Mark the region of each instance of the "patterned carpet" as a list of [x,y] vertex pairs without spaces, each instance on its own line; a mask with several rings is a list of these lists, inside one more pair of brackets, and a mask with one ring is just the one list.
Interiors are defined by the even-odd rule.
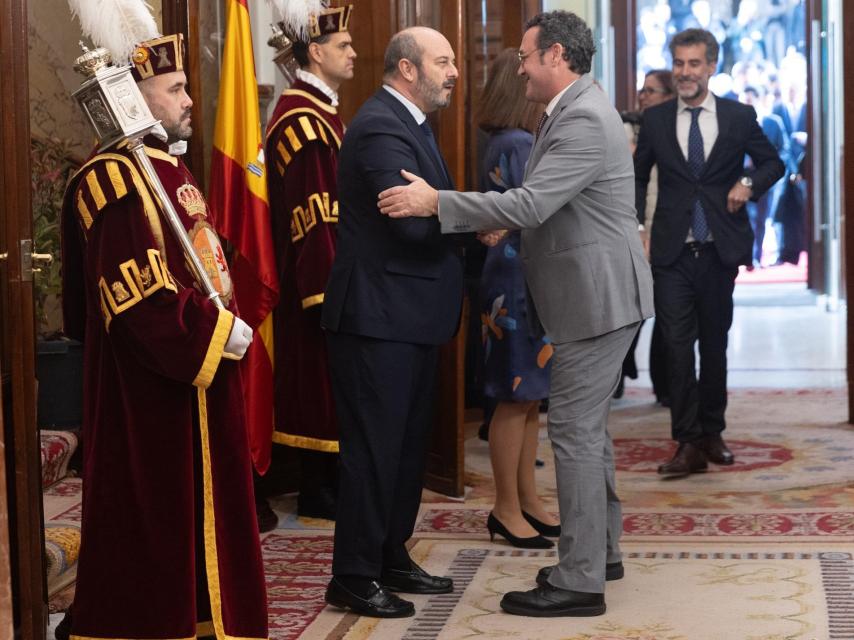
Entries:
[[[500,597],[508,591],[530,588],[538,568],[554,562],[554,552],[503,550],[487,544],[479,547],[457,542],[421,541],[418,545],[428,557],[425,564],[430,570],[453,576],[461,583],[453,595],[415,598],[417,610],[415,618],[384,621],[359,619],[346,635],[347,639],[387,638],[460,640],[471,637],[552,640],[763,640],[848,638],[845,633],[835,633],[833,629],[852,629],[854,613],[844,600],[854,586],[854,565],[850,551],[834,546],[768,546],[759,551],[736,545],[714,545],[700,549],[689,546],[667,547],[627,544],[625,579],[607,584],[608,613],[598,618],[537,619],[498,614]],[[323,632],[326,612],[317,618],[316,632]]]
[[[651,404],[648,392],[630,388],[625,399],[615,402],[611,422],[624,515],[625,579],[607,585],[607,615],[588,619],[534,619],[500,614],[497,602],[505,591],[530,588],[538,568],[555,561],[555,551],[522,552],[502,542],[489,543],[484,524],[492,501],[487,445],[475,438],[466,441],[467,493],[465,502],[453,502],[426,491],[411,555],[430,571],[455,577],[456,592],[443,596],[414,596],[416,618],[377,622],[323,606],[323,597],[331,563],[332,543],[329,522],[295,518],[293,496],[283,496],[272,505],[280,517],[279,528],[262,539],[266,567],[272,639],[392,639],[535,638],[542,640],[854,640],[854,431],[847,423],[844,390],[778,391],[734,391],[730,397],[727,434],[739,463],[729,468],[711,466],[709,473],[678,480],[660,481],[654,468],[672,452],[667,412]],[[79,523],[79,480],[55,484],[46,497],[48,525]],[[544,429],[539,455],[547,464],[535,473],[548,501],[555,505],[554,469]]]

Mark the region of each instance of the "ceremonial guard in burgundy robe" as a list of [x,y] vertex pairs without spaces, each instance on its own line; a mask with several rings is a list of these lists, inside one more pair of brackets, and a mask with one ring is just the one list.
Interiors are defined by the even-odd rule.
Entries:
[[[265,154],[267,159],[270,205],[280,284],[280,301],[274,312],[275,376],[275,423],[274,442],[300,448],[301,472],[298,514],[308,516],[333,518],[337,485],[338,432],[328,367],[326,344],[320,321],[325,289],[335,255],[338,217],[337,164],[344,127],[337,113],[337,89],[341,81],[352,76],[354,54],[347,31],[351,6],[326,9],[313,24],[312,39],[308,42],[294,41],[294,54],[300,67],[295,81],[280,97],[268,126]],[[310,46],[327,47],[325,56],[313,56]]]
[[[266,594],[252,490],[251,464],[244,422],[240,363],[223,357],[234,326],[241,326],[220,241],[207,221],[207,204],[183,162],[154,134],[145,137],[145,150],[226,309],[220,309],[197,289],[179,244],[169,229],[152,184],[124,142],[93,156],[69,182],[62,212],[64,307],[67,334],[84,341],[85,362],[83,438],[84,447],[82,540],[71,628],[71,639],[110,638],[184,639],[209,636],[218,638],[267,638]],[[181,70],[181,39],[168,36],[141,44],[137,49],[176,61],[167,71]]]

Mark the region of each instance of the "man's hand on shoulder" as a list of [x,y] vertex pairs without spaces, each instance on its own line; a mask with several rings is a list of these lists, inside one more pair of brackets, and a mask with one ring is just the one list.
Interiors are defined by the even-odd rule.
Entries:
[[416,217],[428,217],[436,214],[438,209],[438,192],[434,189],[421,178],[405,170],[401,170],[401,175],[411,183],[406,186],[398,186],[385,190],[379,194],[378,207],[381,213],[393,218]]
[[752,195],[752,189],[744,185],[737,181],[736,183],[729,192],[727,200],[727,210],[731,213],[735,213],[742,208]]

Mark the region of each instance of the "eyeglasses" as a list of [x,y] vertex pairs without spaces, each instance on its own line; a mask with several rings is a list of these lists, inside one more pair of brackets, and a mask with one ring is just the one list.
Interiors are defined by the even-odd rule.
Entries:
[[527,58],[534,53],[539,51],[540,52],[547,50],[547,48],[538,48],[524,54],[521,50],[517,51],[517,56],[520,63],[523,63],[525,60]]
[[670,93],[667,89],[655,88],[643,87],[637,91],[640,94],[653,94],[657,93],[664,94],[668,94]]

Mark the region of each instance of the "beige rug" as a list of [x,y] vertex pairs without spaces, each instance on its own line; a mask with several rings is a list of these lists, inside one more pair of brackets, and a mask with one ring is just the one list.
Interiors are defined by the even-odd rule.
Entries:
[[554,552],[509,550],[449,541],[420,541],[413,553],[430,572],[454,576],[457,586],[455,593],[441,596],[411,596],[418,610],[414,618],[391,620],[358,619],[342,636],[346,616],[333,608],[323,611],[301,637],[306,638],[342,637],[351,640],[385,639],[460,640],[471,638],[514,638],[548,640],[815,640],[851,638],[854,628],[852,545],[714,545],[625,545],[626,578],[607,584],[607,614],[593,618],[535,618],[512,616],[500,612],[499,600],[506,591],[531,589],[538,568],[555,562]]

